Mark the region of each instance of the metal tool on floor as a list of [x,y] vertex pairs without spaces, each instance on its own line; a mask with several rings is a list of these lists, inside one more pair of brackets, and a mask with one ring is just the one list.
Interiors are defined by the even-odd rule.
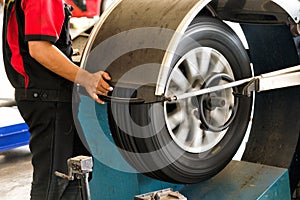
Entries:
[[79,156],[72,158],[68,159],[67,163],[68,165],[68,175],[61,173],[56,171],[55,174],[56,175],[62,178],[70,180],[70,181],[76,179],[80,180],[80,184],[81,196],[82,200],[90,200],[90,192],[88,180],[89,174],[92,170],[93,166],[93,162],[92,157],[84,156]]
[[187,200],[187,198],[183,196],[183,195],[178,192],[175,192],[170,188],[162,190],[161,190],[144,194],[135,196],[134,199],[135,200]]

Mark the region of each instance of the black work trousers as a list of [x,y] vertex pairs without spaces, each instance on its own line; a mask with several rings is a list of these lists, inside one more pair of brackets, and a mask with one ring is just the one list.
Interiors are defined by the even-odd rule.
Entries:
[[76,110],[76,106],[72,109],[72,103],[37,101],[17,101],[17,103],[20,113],[29,127],[29,131],[31,135],[29,144],[32,156],[33,174],[33,178],[31,192],[31,200],[80,200],[81,198],[79,184],[79,180],[70,181],[56,176],[53,172],[57,171],[68,175],[67,159],[80,155],[90,156],[90,154],[85,147],[78,136],[77,129],[79,125],[77,122],[75,127],[74,119],[76,121],[77,117],[73,118],[72,110],[75,110],[74,116],[77,116]]

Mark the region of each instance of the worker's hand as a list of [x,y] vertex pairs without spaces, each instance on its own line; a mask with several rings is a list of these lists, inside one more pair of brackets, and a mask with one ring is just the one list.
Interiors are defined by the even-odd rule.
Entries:
[[[108,92],[112,91],[114,89],[106,82],[112,79],[110,77],[106,72],[101,71],[94,73],[90,73],[85,70],[80,68],[68,59],[59,49],[49,42],[45,41],[29,41],[28,46],[31,57],[36,60],[46,68],[51,71],[62,77],[71,81],[79,84],[84,87],[90,96],[96,101],[101,104],[105,103],[100,99],[99,99],[98,95],[102,95],[106,96]],[[43,48],[43,51],[39,50]]]
[[89,91],[88,91],[92,98],[97,102],[101,104],[104,104],[104,100],[103,102],[98,96],[99,95],[107,96],[108,92],[114,91],[113,90],[113,88],[106,82],[111,80],[111,78],[108,73],[101,71],[98,72],[93,74],[92,73],[93,78],[94,78],[92,82],[92,87],[90,88],[86,88],[86,90],[91,90]]
[[90,72],[85,78],[85,79],[81,85],[85,88],[89,95],[97,102],[101,104],[104,104],[104,100],[103,102],[98,96],[99,95],[107,96],[108,92],[113,91],[113,88],[106,82],[111,80],[111,78],[108,73],[101,71],[91,74]]

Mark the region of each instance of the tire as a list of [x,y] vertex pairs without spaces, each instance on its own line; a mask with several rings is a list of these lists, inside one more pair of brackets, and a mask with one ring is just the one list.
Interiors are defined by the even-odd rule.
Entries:
[[[124,158],[139,172],[160,180],[175,183],[196,183],[206,180],[220,172],[232,159],[239,147],[248,128],[252,107],[252,98],[239,97],[231,93],[238,92],[242,88],[232,88],[217,93],[181,100],[177,104],[162,102],[146,104],[125,104],[111,103],[108,107],[108,114],[111,131],[115,142]],[[196,17],[190,25],[178,47],[178,57],[174,59],[174,67],[172,71],[166,89],[166,94],[178,94],[240,79],[252,76],[248,56],[242,44],[236,34],[224,23],[213,17]],[[114,93],[122,97],[130,95],[126,89],[117,89]],[[194,65],[186,61],[192,58],[194,53],[199,62]],[[214,120],[213,112],[222,113]],[[213,97],[218,102],[211,106]],[[206,72],[199,66],[206,67]],[[182,87],[187,82],[188,87]],[[190,71],[197,69],[197,73]],[[200,108],[204,112],[199,112]]]

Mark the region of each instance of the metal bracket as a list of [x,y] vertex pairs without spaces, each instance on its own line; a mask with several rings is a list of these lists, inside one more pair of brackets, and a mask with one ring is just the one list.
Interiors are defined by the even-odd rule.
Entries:
[[183,195],[178,192],[175,192],[170,188],[162,190],[161,190],[144,194],[140,195],[134,197],[134,200],[187,200],[187,198],[183,196]]
[[259,92],[283,88],[300,85],[300,66],[296,66],[294,67],[288,68],[281,70],[261,75],[256,77],[245,86],[243,90],[243,94],[248,96],[252,94],[250,93],[255,91]]
[[258,79],[254,78],[243,88],[242,95],[250,97],[251,96],[253,91],[257,91],[258,89]]

